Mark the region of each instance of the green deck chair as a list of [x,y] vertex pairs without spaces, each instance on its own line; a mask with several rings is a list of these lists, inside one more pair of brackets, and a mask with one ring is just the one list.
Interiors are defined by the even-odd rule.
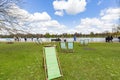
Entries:
[[80,40],[80,44],[83,45],[88,45],[89,41],[89,39],[83,39],[85,40]]
[[45,47],[44,48],[44,63],[46,78],[46,80],[49,80],[63,76],[62,75],[62,74],[59,63],[56,52],[55,47],[49,46]]
[[68,42],[68,52],[74,52],[74,43],[72,42]]
[[89,41],[89,39],[85,39],[84,41],[84,45],[88,45]]
[[80,44],[83,45],[84,45],[84,40],[80,40]]
[[11,39],[7,38],[6,40],[7,42],[5,43],[9,44],[13,44],[13,41]]
[[60,42],[60,47],[61,51],[62,51],[66,52],[67,50],[66,42]]

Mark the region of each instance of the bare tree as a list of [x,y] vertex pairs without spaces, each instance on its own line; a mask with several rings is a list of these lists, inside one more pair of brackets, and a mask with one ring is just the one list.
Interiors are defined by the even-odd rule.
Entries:
[[16,5],[22,0],[0,0],[0,31],[4,30],[5,31],[6,31],[10,34],[16,33],[21,31],[21,32],[23,31],[18,29],[14,26],[21,26],[19,24],[18,17],[13,15],[8,11],[13,4],[17,4]]
[[120,23],[117,27],[117,31],[120,32]]

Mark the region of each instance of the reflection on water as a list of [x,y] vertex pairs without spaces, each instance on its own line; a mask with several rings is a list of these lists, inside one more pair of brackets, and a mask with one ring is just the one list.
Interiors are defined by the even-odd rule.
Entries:
[[[77,42],[81,41],[79,40],[89,39],[89,42],[105,42],[105,38],[77,38],[76,41]],[[9,41],[14,41],[14,38],[0,38],[0,41],[4,42]],[[54,38],[38,38],[42,40],[40,41],[47,42],[51,42],[51,39],[56,39]],[[63,42],[64,40],[65,39],[69,42],[69,41],[73,41],[74,39],[73,38],[60,38]],[[32,42],[32,38],[27,38],[27,42]],[[20,42],[25,42],[24,38],[20,38]],[[113,39],[114,42],[118,42],[118,39],[116,38]],[[35,39],[37,38],[33,38],[33,41],[37,40]]]

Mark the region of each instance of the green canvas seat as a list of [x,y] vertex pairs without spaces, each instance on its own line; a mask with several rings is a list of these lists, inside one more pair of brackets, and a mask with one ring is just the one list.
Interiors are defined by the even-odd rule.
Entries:
[[67,47],[66,42],[60,42],[60,51],[63,52],[67,52]]
[[88,45],[89,41],[89,39],[83,39],[85,40],[80,40],[80,44],[83,45]]
[[74,50],[73,51],[74,45],[74,43],[72,42],[68,42],[68,52],[73,52]]
[[65,42],[60,42],[60,45],[61,49],[67,49],[67,47]]
[[80,44],[83,45],[84,45],[84,40],[80,40]]
[[63,76],[62,75],[59,64],[58,59],[56,53],[55,47],[50,46],[48,47],[44,47],[44,63],[45,67],[46,79],[49,80],[56,78]]
[[84,41],[84,45],[88,45],[89,41],[89,39],[85,39]]

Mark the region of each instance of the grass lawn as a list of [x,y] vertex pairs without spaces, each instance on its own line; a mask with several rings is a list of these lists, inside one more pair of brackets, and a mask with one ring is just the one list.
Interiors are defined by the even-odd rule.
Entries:
[[[80,46],[79,43],[75,43],[74,53],[66,53],[60,52],[59,47],[57,48],[57,52],[59,57],[60,63],[62,69],[63,75],[63,77],[56,79],[53,80],[120,80],[120,43],[91,43],[87,46]],[[39,46],[34,43],[16,43],[12,44],[0,43],[0,80],[45,80],[45,72],[43,66],[43,45],[39,45]],[[56,44],[57,46],[59,45],[57,44]]]

